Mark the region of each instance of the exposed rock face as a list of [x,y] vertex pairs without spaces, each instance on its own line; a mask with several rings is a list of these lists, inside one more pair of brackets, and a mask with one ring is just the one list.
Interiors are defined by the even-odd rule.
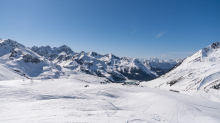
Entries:
[[129,79],[136,80],[145,80],[146,81],[151,80],[157,77],[156,75],[150,74],[152,75],[146,74],[147,73],[142,70],[143,69],[138,69],[134,67],[133,66],[130,70],[130,71],[129,73],[128,69],[123,70],[125,71],[118,71]]
[[11,55],[9,56],[11,59],[16,58],[18,58],[23,54],[22,51],[18,50],[16,51],[12,51]]
[[42,46],[40,47],[34,46],[30,49],[35,52],[41,56],[43,56],[49,60],[52,61],[58,57],[59,55],[59,54],[63,53],[65,55],[71,55],[75,54],[68,46],[64,45],[63,46],[56,48],[57,47],[52,48],[49,46]]
[[40,63],[40,60],[38,58],[34,57],[29,54],[27,54],[23,56],[23,60],[28,63],[28,62],[35,63],[35,64]]
[[210,46],[214,49],[220,48],[219,47],[219,42],[216,42],[214,43]]

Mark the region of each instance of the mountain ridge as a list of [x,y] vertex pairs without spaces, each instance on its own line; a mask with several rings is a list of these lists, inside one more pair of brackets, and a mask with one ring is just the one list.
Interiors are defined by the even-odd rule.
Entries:
[[220,42],[215,42],[206,47],[201,49],[194,54],[186,58],[180,62],[171,70],[165,74],[156,79],[152,80],[148,82],[141,83],[142,86],[147,86],[153,88],[159,88],[169,90],[174,90],[179,92],[182,93],[190,95],[195,95],[206,98],[211,99],[211,100],[220,102],[220,93],[219,95],[218,90],[220,87],[220,70],[218,69],[220,66]]
[[84,73],[106,78],[111,81],[115,82],[119,82],[124,81],[128,79],[142,80],[149,80],[153,79],[157,77],[159,72],[153,70],[149,62],[144,62],[138,59],[125,57],[119,57],[114,55],[110,53],[103,55],[97,53],[92,51],[90,52],[85,52],[83,51],[79,53],[74,52],[69,46],[63,45],[59,47],[41,46],[42,47],[33,46],[32,48],[28,48],[21,44],[17,42],[10,39],[2,39],[0,42],[0,48],[1,52],[0,57],[1,63],[6,65],[11,68],[19,72],[29,78],[46,78],[48,79],[57,78],[78,72],[82,72]]

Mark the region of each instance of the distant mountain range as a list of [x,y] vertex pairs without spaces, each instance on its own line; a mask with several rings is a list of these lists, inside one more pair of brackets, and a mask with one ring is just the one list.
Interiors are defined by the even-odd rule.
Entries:
[[143,60],[131,58],[123,57],[118,57],[110,53],[105,55],[103,55],[93,52],[85,52],[75,53],[72,49],[65,45],[57,48],[56,47],[52,48],[49,46],[43,46],[39,47],[35,46],[31,48],[28,48],[21,44],[17,42],[10,39],[0,39],[0,69],[8,69],[6,70],[12,74],[9,75],[3,72],[4,71],[0,72],[1,77],[0,80],[11,79],[16,76],[16,78],[20,78],[45,79],[50,79],[54,78],[67,77],[71,74],[84,73],[106,78],[110,81],[116,82],[123,81],[128,80],[126,79],[143,80],[147,81],[154,79],[159,76],[165,73],[176,65],[180,60],[163,60],[155,59]]

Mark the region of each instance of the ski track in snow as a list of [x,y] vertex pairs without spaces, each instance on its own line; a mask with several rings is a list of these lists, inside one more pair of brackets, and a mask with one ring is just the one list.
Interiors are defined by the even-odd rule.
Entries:
[[[47,122],[87,122],[95,123],[99,122],[106,123],[112,122],[117,123],[137,123],[141,122],[146,123],[205,123],[216,123],[220,122],[220,104],[218,103],[173,92],[158,89],[154,89],[130,85],[123,85],[114,83],[102,84],[95,82],[87,83],[78,79],[59,79],[55,80],[46,80],[42,81],[36,80],[32,81],[28,80],[22,81],[24,80],[0,81],[0,122],[12,123],[17,122],[21,123],[28,122],[38,123]],[[89,85],[89,87],[85,87],[85,85]]]

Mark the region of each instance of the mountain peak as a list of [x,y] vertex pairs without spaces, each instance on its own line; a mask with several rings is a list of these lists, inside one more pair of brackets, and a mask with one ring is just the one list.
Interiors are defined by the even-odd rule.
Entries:
[[211,45],[212,48],[215,49],[219,48],[220,44],[220,42],[216,41],[218,42],[215,42],[212,44]]
[[103,56],[95,52],[91,51],[87,54],[90,56]]
[[120,58],[116,56],[111,53],[107,53],[109,54],[103,55],[109,57],[111,60],[111,58],[120,59]]
[[80,54],[85,54],[85,51],[81,51]]
[[72,49],[66,45],[63,45],[57,48],[66,49]]
[[71,48],[66,45],[63,45],[57,48],[59,53],[64,52],[68,54],[73,54],[74,53]]
[[18,43],[17,42],[13,40],[9,39],[1,39],[0,42],[1,40],[0,44],[1,43],[14,44]]
[[199,53],[201,53],[201,56],[204,57],[211,57],[219,59],[217,57],[219,53],[220,55],[220,49],[219,51],[220,43],[220,42],[216,41],[218,42],[215,42],[208,46],[200,50]]
[[[15,49],[17,47],[24,48],[25,46],[21,44],[16,41],[9,39],[1,39],[0,41],[0,45],[6,47],[4,48],[8,47],[9,49]],[[9,48],[9,47],[10,47],[11,48]]]

